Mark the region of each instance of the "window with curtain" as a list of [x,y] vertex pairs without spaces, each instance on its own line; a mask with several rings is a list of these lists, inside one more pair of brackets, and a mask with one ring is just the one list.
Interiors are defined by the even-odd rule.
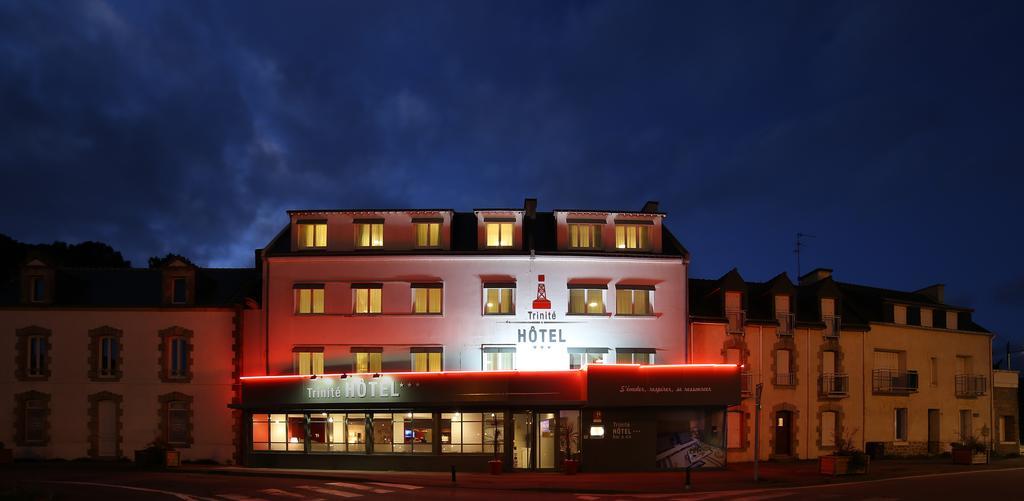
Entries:
[[440,223],[436,222],[419,222],[414,224],[416,236],[416,246],[420,248],[432,248],[439,247],[440,231]]
[[382,350],[378,348],[362,349],[356,348],[352,351],[354,358],[354,365],[353,370],[357,373],[379,373],[382,369]]
[[486,247],[513,247],[513,236],[514,222],[485,222],[486,242]]
[[323,347],[298,348],[293,352],[294,366],[294,373],[301,375],[317,375],[324,374],[324,358]]
[[188,361],[189,341],[183,337],[178,336],[169,338],[168,342],[170,346],[169,355],[170,359],[169,368],[169,376],[173,378],[182,378],[187,377],[189,373]]
[[599,249],[601,246],[601,225],[597,224],[583,223],[568,223],[569,237],[569,247],[576,249]]
[[28,348],[27,353],[28,357],[27,370],[27,375],[36,377],[44,375],[46,370],[47,354],[47,339],[43,336],[30,336],[27,340]]
[[442,349],[439,347],[435,348],[432,347],[428,348],[414,348],[411,350],[412,364],[412,370],[415,372],[438,372],[443,370],[442,363]]
[[99,354],[98,358],[99,364],[98,372],[100,376],[109,377],[116,375],[118,370],[117,363],[118,361],[119,343],[116,337],[110,336],[105,336],[100,338],[98,344]]
[[413,302],[412,309],[414,314],[442,314],[442,295],[443,289],[441,284],[413,284],[411,288]]
[[607,354],[609,350],[606,348],[569,348],[569,369],[580,369],[582,366],[593,363],[604,363]]
[[378,285],[366,286],[354,286],[352,287],[353,303],[354,301],[353,312],[356,314],[380,314],[382,301],[382,287]]
[[327,226],[326,222],[300,222],[298,225],[299,248],[322,248],[327,246]]
[[605,313],[604,294],[604,289],[598,288],[571,288],[569,291],[569,314],[592,315],[601,315]]
[[511,370],[515,369],[515,347],[482,347],[482,366],[484,371]]
[[356,229],[357,233],[356,238],[356,245],[360,248],[371,248],[382,247],[384,242],[383,231],[383,223],[372,222],[374,223],[356,223]]
[[615,228],[616,238],[616,248],[620,249],[635,250],[642,250],[650,248],[650,225],[628,224],[616,224]]
[[649,316],[653,315],[653,290],[649,288],[639,288],[617,287],[616,292],[616,299],[617,305],[616,314],[627,316]]
[[655,350],[646,348],[618,348],[616,351],[616,364],[630,364],[649,365],[654,363],[655,357]]
[[514,298],[514,294],[515,288],[510,286],[485,286],[483,290],[484,300],[484,314],[489,315],[503,315],[515,313]]
[[498,410],[491,412],[462,412],[442,413],[441,418],[440,431],[441,449],[442,453],[461,453],[466,454],[503,452],[503,444],[504,414]]
[[372,417],[373,441],[373,453],[432,453],[433,435],[433,418],[432,413],[409,412],[381,413],[373,412]]
[[366,452],[367,429],[366,413],[333,413],[322,412],[309,414],[310,452]]
[[324,287],[320,285],[302,286],[295,288],[295,310],[297,314],[320,314],[324,313],[325,300]]

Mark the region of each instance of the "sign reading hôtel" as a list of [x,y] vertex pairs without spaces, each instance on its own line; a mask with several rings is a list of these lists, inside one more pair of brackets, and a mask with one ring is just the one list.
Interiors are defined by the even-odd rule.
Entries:
[[306,388],[307,400],[330,399],[349,399],[382,398],[400,398],[399,388],[405,384],[398,384],[391,378],[374,378],[368,381],[360,377],[350,377],[340,380],[340,384],[332,385],[329,379],[311,380]]
[[554,328],[544,327],[545,322],[557,321],[558,317],[555,311],[551,311],[551,302],[546,296],[546,288],[544,282],[544,275],[538,275],[537,296],[532,303],[532,309],[527,311],[527,317],[530,322],[537,322],[539,325],[531,325],[527,328],[517,328],[517,343],[566,343],[562,328]]

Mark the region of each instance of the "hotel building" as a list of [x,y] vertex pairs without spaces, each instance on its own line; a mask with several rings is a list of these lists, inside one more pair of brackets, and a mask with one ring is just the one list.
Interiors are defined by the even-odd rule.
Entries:
[[263,284],[262,311],[247,311],[245,335],[240,403],[247,432],[245,462],[250,465],[438,469],[483,469],[491,459],[501,459],[506,469],[553,469],[580,455],[589,470],[678,468],[691,462],[724,463],[724,407],[739,402],[739,369],[733,365],[687,366],[685,353],[687,252],[663,224],[665,217],[652,202],[639,211],[565,210],[538,213],[534,199],[521,208],[479,209],[466,213],[449,210],[290,210],[290,222],[259,255]]

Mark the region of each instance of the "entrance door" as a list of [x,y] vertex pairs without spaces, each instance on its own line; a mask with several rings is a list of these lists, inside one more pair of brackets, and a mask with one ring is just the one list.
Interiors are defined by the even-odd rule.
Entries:
[[792,414],[790,411],[778,411],[775,417],[775,432],[774,451],[775,455],[788,456],[792,454],[791,442]]
[[113,400],[102,400],[98,402],[97,412],[98,416],[97,453],[98,457],[105,458],[115,458],[117,455],[118,433],[117,426],[117,403]]
[[513,440],[512,444],[513,462],[513,468],[518,469],[528,469],[532,467],[531,463],[533,448],[533,424],[532,413],[526,412],[513,414]]
[[928,454],[938,454],[940,445],[940,414],[938,409],[928,409]]
[[537,428],[536,433],[537,441],[536,445],[537,455],[536,468],[541,469],[554,469],[556,452],[558,425],[555,413],[537,413]]

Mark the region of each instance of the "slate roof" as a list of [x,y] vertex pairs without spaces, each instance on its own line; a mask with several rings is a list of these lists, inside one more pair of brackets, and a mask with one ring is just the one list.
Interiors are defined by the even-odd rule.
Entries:
[[[538,254],[624,256],[646,255],[651,256],[677,256],[689,258],[689,253],[686,249],[664,224],[662,224],[662,253],[620,252],[609,250],[583,251],[579,250],[567,251],[557,249],[556,230],[556,220],[554,212],[536,212],[534,217],[525,216],[523,224],[523,238],[520,247],[511,249],[479,249],[477,240],[478,234],[478,224],[477,215],[472,212],[453,212],[451,227],[451,250],[436,250],[426,251],[432,254],[458,254],[515,255],[528,254],[532,251]],[[363,250],[348,252],[303,250],[300,255],[421,255],[425,251],[417,250]],[[286,225],[267,247],[267,255],[272,256],[292,255],[291,233]],[[634,211],[619,211],[623,213],[637,213]]]
[[[162,273],[161,269],[136,268],[57,268],[54,275],[54,299],[47,307],[164,307],[162,295]],[[247,297],[258,301],[260,297],[260,275],[255,268],[196,268],[196,301],[188,307],[225,307],[243,304]],[[0,285],[0,306],[20,306],[19,277],[15,276]]]
[[824,297],[835,297],[838,313],[842,320],[842,330],[868,330],[870,323],[889,323],[893,322],[892,303],[913,307],[927,307],[935,312],[934,327],[945,327],[945,312],[957,312],[959,330],[986,333],[990,331],[973,321],[971,309],[940,302],[920,292],[908,292],[835,281],[832,277],[801,285],[792,284],[787,275],[783,273],[766,282],[743,281],[740,287],[733,278],[739,275],[735,269],[717,279],[690,278],[688,283],[690,315],[692,319],[716,322],[725,322],[724,292],[735,290],[743,292],[743,306],[748,324],[776,324],[774,313],[774,295],[793,291],[791,303],[798,326],[823,326],[820,317],[820,299]]

